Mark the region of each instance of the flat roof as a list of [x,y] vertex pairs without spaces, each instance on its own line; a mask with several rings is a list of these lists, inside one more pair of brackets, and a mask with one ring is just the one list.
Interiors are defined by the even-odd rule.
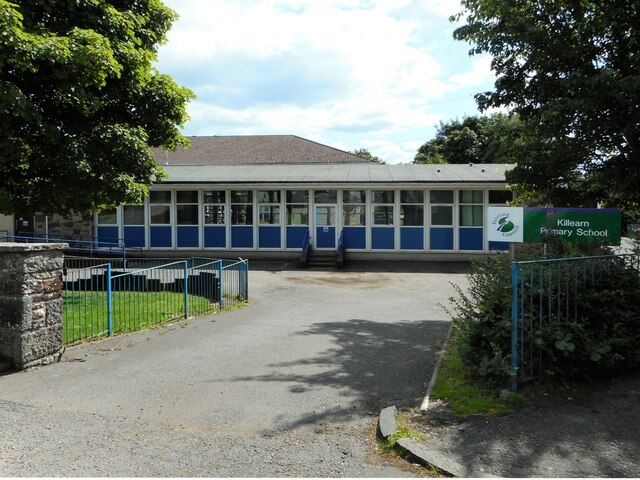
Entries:
[[505,164],[415,164],[385,165],[369,163],[365,164],[319,164],[285,165],[171,165],[162,167],[169,175],[161,184],[188,184],[205,183],[228,184],[252,184],[321,183],[325,184],[338,183],[396,184],[415,183],[505,183],[505,171],[511,167]]

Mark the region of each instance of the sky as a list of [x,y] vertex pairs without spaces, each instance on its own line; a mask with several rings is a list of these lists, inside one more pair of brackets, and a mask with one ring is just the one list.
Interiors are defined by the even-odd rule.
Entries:
[[181,16],[169,33],[167,43],[160,47],[156,66],[160,72],[171,75],[179,85],[190,88],[198,97],[188,105],[189,120],[182,133],[186,135],[295,135],[347,151],[364,148],[390,164],[411,163],[419,147],[434,136],[438,122],[479,114],[473,95],[491,89],[495,80],[488,56],[469,56],[470,45],[453,39],[452,32],[459,25],[448,18],[462,10],[459,0],[163,0]]

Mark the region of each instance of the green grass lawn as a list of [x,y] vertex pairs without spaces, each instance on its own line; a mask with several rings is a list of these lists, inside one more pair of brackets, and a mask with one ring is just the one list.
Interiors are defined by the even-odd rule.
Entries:
[[[184,294],[171,292],[112,292],[112,309],[113,333],[125,333],[145,329],[178,318],[185,316]],[[107,314],[107,292],[76,291],[64,293],[63,342],[68,343],[101,335],[106,335],[108,331]],[[209,313],[216,308],[207,298],[194,295],[188,295],[189,315]]]

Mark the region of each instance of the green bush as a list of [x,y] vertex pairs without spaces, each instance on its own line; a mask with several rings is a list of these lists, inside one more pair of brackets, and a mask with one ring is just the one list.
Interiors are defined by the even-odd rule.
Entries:
[[[621,261],[593,263],[589,273],[579,280],[580,288],[554,291],[531,304],[530,318],[536,319],[542,307],[546,320],[543,325],[533,321],[527,323],[528,353],[536,362],[537,373],[555,376],[577,376],[588,377],[607,374],[621,370],[638,369],[640,365],[640,280],[639,272]],[[465,291],[456,286],[458,297],[452,298],[454,326],[459,339],[457,347],[464,362],[478,375],[504,384],[511,373],[511,347],[512,329],[511,306],[512,299],[511,282],[511,259],[505,255],[495,255],[474,263],[472,273],[468,276],[469,288]],[[548,257],[578,256],[575,247],[556,244],[547,247]],[[551,313],[551,317],[547,317],[548,305],[566,304],[568,298],[572,307],[569,315]],[[539,250],[522,248],[518,253],[518,261],[541,255]],[[578,275],[577,271],[572,271],[571,275]]]

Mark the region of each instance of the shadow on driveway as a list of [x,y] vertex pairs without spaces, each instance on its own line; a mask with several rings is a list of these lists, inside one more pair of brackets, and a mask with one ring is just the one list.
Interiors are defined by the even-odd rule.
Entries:
[[[359,319],[353,319],[342,322],[318,323],[296,334],[310,336],[330,336],[334,346],[318,355],[298,361],[271,364],[272,373],[259,376],[238,377],[232,380],[243,382],[284,382],[293,385],[288,389],[293,393],[302,393],[318,387],[329,387],[337,390],[344,400],[326,410],[306,415],[293,421],[281,418],[286,428],[295,428],[302,425],[327,421],[336,422],[347,421],[357,416],[377,415],[380,409],[389,405],[410,406],[422,400],[436,360],[436,354],[441,348],[450,325],[449,321],[397,321],[393,323],[382,323]],[[299,373],[309,369],[311,373]]]

